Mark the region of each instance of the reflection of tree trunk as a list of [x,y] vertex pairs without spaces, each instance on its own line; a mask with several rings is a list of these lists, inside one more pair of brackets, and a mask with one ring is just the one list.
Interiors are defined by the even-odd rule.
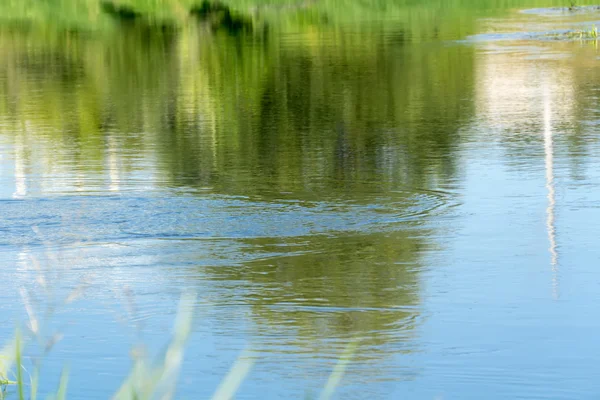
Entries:
[[341,181],[343,181],[347,174],[352,172],[352,148],[348,137],[347,130],[343,122],[338,122],[336,129],[337,131],[337,138],[335,151],[336,159],[335,168],[336,166],[336,177]]
[[544,89],[543,103],[544,107],[544,138],[545,160],[546,182],[548,205],[546,211],[547,216],[546,221],[549,243],[549,250],[551,257],[551,263],[553,274],[553,293],[554,297],[558,297],[558,288],[557,271],[558,257],[556,239],[555,216],[555,191],[553,165],[553,136],[551,122],[551,117],[552,113],[549,89],[546,85]]

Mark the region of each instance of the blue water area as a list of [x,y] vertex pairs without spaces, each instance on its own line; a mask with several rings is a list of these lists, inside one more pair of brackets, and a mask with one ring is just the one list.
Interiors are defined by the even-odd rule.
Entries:
[[[0,344],[10,343],[18,328],[21,332],[26,380],[40,368],[40,399],[56,391],[63,367],[69,368],[68,399],[107,399],[115,394],[140,359],[156,365],[168,358],[177,399],[211,399],[223,383],[239,399],[331,398],[348,399],[592,399],[600,393],[596,370],[600,275],[597,268],[600,209],[599,73],[595,40],[546,40],[549,32],[569,32],[594,25],[595,13],[564,14],[558,1],[528,0],[517,6],[550,8],[522,12],[506,1],[429,1],[416,4],[377,5],[313,3],[262,10],[248,21],[213,17],[175,27],[148,19],[127,22],[92,18],[95,13],[64,13],[56,24],[14,22],[0,25],[0,270],[4,283],[0,292]],[[184,308],[193,317],[182,363],[169,346],[186,331],[176,320],[182,295],[196,294]],[[233,367],[240,378],[239,387],[226,378]],[[147,372],[145,387],[158,380]],[[75,28],[85,20],[89,29]]]

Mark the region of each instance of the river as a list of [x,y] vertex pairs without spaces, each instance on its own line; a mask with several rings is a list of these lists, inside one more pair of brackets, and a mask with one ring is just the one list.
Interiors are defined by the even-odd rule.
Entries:
[[[500,1],[464,2],[431,0],[422,4],[373,5],[368,12],[349,7],[336,18],[320,5],[280,10],[282,17],[235,26],[188,23],[180,28],[122,21],[95,32],[50,25],[2,25],[0,32],[0,266],[4,284],[0,292],[0,338],[8,341],[18,323],[36,327],[40,338],[62,337],[43,360],[41,391],[55,390],[63,364],[70,366],[69,398],[104,399],[115,393],[131,367],[130,349],[142,342],[153,355],[167,343],[182,291],[195,291],[194,322],[180,377],[177,398],[199,399],[211,397],[240,355],[254,361],[235,398],[264,399],[318,397],[345,351],[349,360],[334,399],[586,399],[600,395],[596,371],[600,273],[597,268],[600,209],[600,73],[597,41],[548,39],[536,33],[567,29],[589,29],[600,13],[521,9],[563,5],[555,1]],[[41,349],[32,344],[26,363]]]

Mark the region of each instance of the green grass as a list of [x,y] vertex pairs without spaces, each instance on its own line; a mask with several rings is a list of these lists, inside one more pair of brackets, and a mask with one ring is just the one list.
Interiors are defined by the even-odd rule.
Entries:
[[[438,15],[436,21],[442,23],[446,18],[454,19],[459,16],[469,19],[491,10],[506,10],[539,7],[559,7],[579,9],[598,0],[581,0],[575,5],[563,0],[368,0],[210,0],[211,4],[218,4],[225,7],[232,12],[250,18],[264,18],[282,25],[305,25],[324,20],[330,23],[357,23],[367,21],[400,21],[410,24],[413,17],[420,14],[431,16]],[[194,20],[192,10],[202,7],[203,0],[10,0],[0,1],[0,21],[24,24],[52,24],[66,28],[100,30],[109,28],[120,20],[142,20],[147,23],[167,24],[182,26]]]
[[594,40],[598,38],[598,30],[596,26],[594,26],[594,27],[587,30],[581,30],[570,32],[566,35],[572,38],[587,39],[594,39]]
[[[195,297],[191,293],[182,297],[176,319],[173,335],[164,354],[152,363],[142,357],[136,358],[131,372],[113,398],[125,400],[130,399],[137,399],[141,400],[154,398],[169,399],[174,398],[176,384],[182,362],[185,345],[190,335]],[[0,355],[0,399],[3,399],[14,392],[19,400],[31,399],[35,400],[38,394],[39,384],[40,362],[34,364],[33,375],[29,375],[23,364],[23,352],[27,344],[25,336],[17,329],[14,340],[3,348]],[[57,400],[63,400],[67,398],[67,391],[69,375],[67,367],[62,372],[58,387],[55,393],[51,398]],[[80,395],[74,395],[75,399]]]
[[[111,399],[117,400],[128,400],[171,399],[175,398],[177,379],[180,373],[186,344],[191,333],[195,295],[187,294],[182,297],[177,314],[172,337],[162,355],[152,362],[144,357],[136,357],[131,372]],[[15,338],[0,351],[0,400],[16,397],[20,400],[36,400],[38,395],[40,364],[34,365],[33,375],[29,375],[23,364],[23,352],[26,347],[25,336],[18,329]],[[248,348],[238,358],[213,395],[212,400],[227,400],[233,398],[251,370],[256,360],[256,355]],[[355,353],[358,341],[350,341],[333,370],[319,398],[321,400],[328,400],[340,384],[348,364]],[[62,371],[58,387],[54,395],[48,398],[55,400],[67,400],[69,373],[66,367]],[[72,398],[80,398],[82,393],[74,393]]]
[[556,40],[598,40],[598,29],[595,25],[589,29],[579,30],[575,30],[563,32],[553,33],[546,34],[541,37],[548,38]]

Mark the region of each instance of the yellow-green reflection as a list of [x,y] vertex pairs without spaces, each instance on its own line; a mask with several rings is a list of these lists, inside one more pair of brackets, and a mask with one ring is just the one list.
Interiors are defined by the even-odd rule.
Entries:
[[[426,225],[428,213],[448,201],[444,194],[429,191],[449,185],[458,178],[456,155],[460,127],[470,120],[474,107],[466,98],[473,88],[473,49],[463,46],[406,47],[402,32],[377,29],[346,35],[328,27],[305,31],[299,36],[282,36],[273,30],[238,34],[194,24],[179,30],[134,24],[100,35],[5,30],[0,34],[1,68],[0,118],[2,139],[14,159],[14,197],[73,191],[106,191],[121,192],[179,188],[221,195],[242,195],[272,205],[250,216],[231,205],[231,227],[239,217],[244,227],[236,244],[243,266],[203,268],[202,278],[227,283],[250,308],[253,334],[265,348],[281,344],[334,357],[347,340],[360,339],[359,358],[383,358],[391,348],[402,352],[420,318],[419,278],[424,250],[434,245],[435,232]],[[209,243],[188,244],[185,253],[212,254]],[[329,224],[326,230],[310,210],[321,208]],[[273,234],[253,235],[253,222],[262,228],[274,226]],[[277,343],[268,340],[270,332],[284,338]],[[215,260],[203,260],[203,264],[221,264]]]
[[318,39],[288,46],[275,36],[233,37],[224,33],[213,34],[199,27],[180,32],[131,27],[109,37],[87,38],[63,32],[53,36],[19,35],[9,31],[2,34],[4,96],[0,100],[0,109],[6,122],[3,131],[35,153],[35,161],[51,168],[90,173],[79,185],[96,184],[141,170],[153,174],[156,184],[210,187],[219,192],[241,193],[317,191],[329,193],[416,188],[425,188],[451,177],[455,168],[452,153],[456,145],[456,130],[470,115],[472,107],[461,95],[471,88],[471,49],[465,48],[406,49],[394,42],[394,36],[373,34],[342,40],[329,30],[318,33]]

